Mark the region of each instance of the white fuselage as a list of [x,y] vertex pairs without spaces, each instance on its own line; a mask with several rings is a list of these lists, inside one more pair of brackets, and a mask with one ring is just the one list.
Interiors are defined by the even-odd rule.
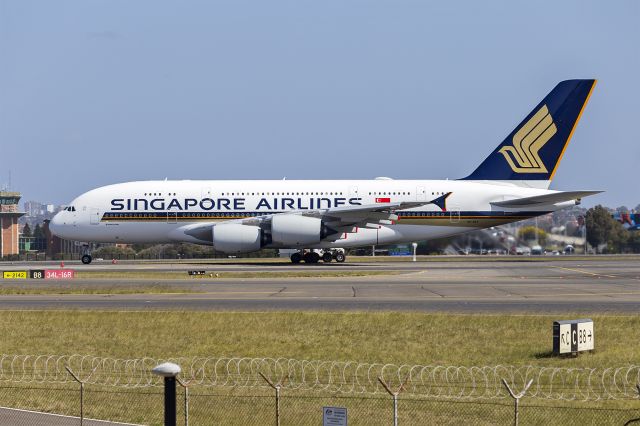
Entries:
[[[528,188],[507,183],[446,180],[406,180],[374,179],[376,180],[237,181],[145,181],[114,184],[89,191],[76,198],[67,209],[57,214],[49,225],[53,233],[63,238],[87,242],[154,243],[188,242],[210,244],[200,233],[190,231],[207,224],[287,212],[392,202],[427,202],[443,194],[451,192],[446,202],[446,211],[433,204],[426,204],[420,207],[397,211],[398,220],[392,224],[359,227],[355,232],[344,233],[338,238],[334,237],[304,248],[352,247],[376,244],[389,244],[411,242],[444,237],[525,219],[575,204],[567,202],[525,210],[498,208],[490,203],[513,199],[555,193],[546,189]],[[266,247],[283,248],[275,243]]]

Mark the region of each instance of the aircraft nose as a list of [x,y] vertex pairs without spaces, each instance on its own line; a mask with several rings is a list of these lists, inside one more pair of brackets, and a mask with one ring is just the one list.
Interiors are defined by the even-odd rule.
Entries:
[[62,216],[64,212],[59,212],[52,218],[49,224],[49,229],[51,233],[59,237],[63,238],[63,229],[65,228],[64,224],[64,220]]

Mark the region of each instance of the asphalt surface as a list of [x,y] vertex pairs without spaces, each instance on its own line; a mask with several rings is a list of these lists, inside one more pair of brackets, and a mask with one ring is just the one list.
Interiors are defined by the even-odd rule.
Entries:
[[[164,280],[77,279],[67,283],[54,283],[31,280],[10,283],[14,286],[72,286],[76,287],[155,286],[178,290],[171,294],[0,295],[0,309],[201,310],[267,311],[274,310],[375,310],[486,313],[498,312],[507,313],[637,313],[640,309],[640,257],[595,257],[591,259],[545,259],[514,261],[501,260],[477,262],[470,261],[380,262],[306,265],[246,263],[168,264],[133,263],[78,265],[70,266],[77,270],[115,270],[186,271],[190,269],[205,270],[209,273],[232,271],[295,271],[299,270],[344,271],[370,270],[381,271],[394,271],[394,275],[378,275],[358,277],[341,277],[250,279],[200,278]],[[28,264],[0,265],[0,269],[40,269],[42,264]]]
[[[49,413],[9,408],[0,407],[0,425],[23,426],[76,426],[80,424],[80,417],[67,416]],[[83,419],[84,426],[136,426],[129,423],[122,423],[90,419]]]

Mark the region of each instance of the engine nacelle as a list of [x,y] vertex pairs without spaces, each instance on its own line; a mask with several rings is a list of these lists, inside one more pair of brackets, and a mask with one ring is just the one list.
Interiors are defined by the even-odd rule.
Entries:
[[330,233],[330,229],[323,225],[321,219],[292,214],[281,214],[273,216],[271,223],[271,231],[273,243],[285,246],[292,247],[301,246],[318,243],[323,238]]
[[213,226],[212,234],[213,236],[213,246],[216,251],[220,251],[226,253],[246,253],[260,250],[263,245],[263,237],[262,228],[255,226],[250,226],[238,224],[221,224]]

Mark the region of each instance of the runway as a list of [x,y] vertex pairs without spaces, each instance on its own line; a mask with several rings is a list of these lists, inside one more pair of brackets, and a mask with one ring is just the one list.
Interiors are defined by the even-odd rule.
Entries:
[[[104,288],[123,286],[153,286],[171,288],[172,294],[90,294],[0,295],[0,309],[199,310],[267,311],[274,310],[296,311],[301,310],[370,310],[487,313],[637,313],[640,309],[640,258],[595,257],[591,259],[536,259],[481,261],[458,259],[453,261],[391,262],[366,262],[338,264],[294,265],[283,263],[222,263],[159,265],[134,263],[130,264],[74,266],[77,270],[159,270],[186,271],[190,269],[205,270],[209,273],[221,271],[294,271],[298,270],[343,271],[389,271],[394,274],[354,277],[272,278],[202,278],[162,280],[80,279],[65,283],[55,283],[30,280],[20,283],[21,286],[99,287]],[[25,265],[12,265],[13,270]],[[38,266],[26,265],[34,270]],[[7,286],[8,279],[1,282]]]

